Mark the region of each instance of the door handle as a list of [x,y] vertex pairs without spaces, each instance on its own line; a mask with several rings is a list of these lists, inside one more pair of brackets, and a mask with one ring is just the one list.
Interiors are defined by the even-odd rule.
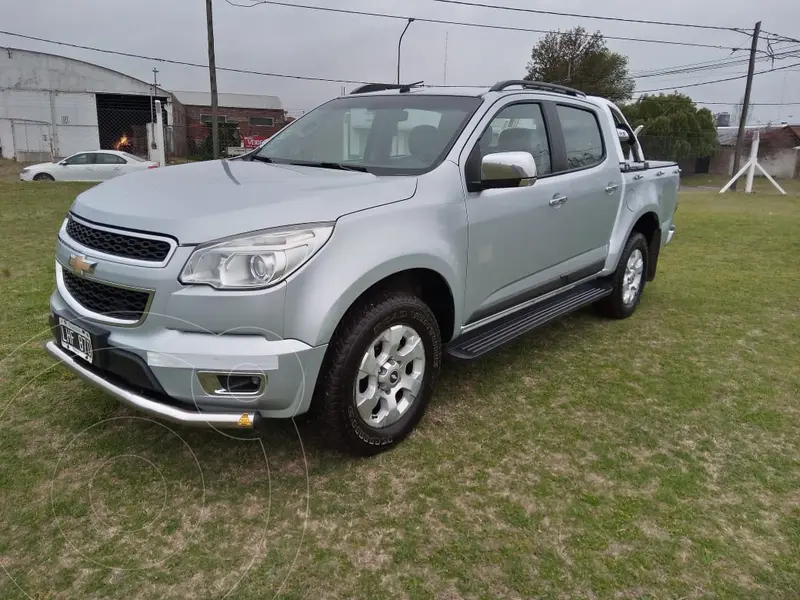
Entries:
[[661,170],[656,173],[657,176],[661,176],[664,175],[664,171],[662,170]]
[[641,174],[637,174],[634,176],[634,180],[639,180],[643,179],[644,176]]
[[568,200],[568,196],[559,195],[555,195],[549,202],[550,206],[555,207],[561,206],[563,204]]
[[618,186],[620,185],[611,183],[605,189],[606,193],[608,194],[612,194],[620,187]]

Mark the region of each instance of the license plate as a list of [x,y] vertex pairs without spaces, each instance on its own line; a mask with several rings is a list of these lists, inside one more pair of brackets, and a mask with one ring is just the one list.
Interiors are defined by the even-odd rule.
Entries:
[[63,318],[59,317],[59,327],[61,338],[61,345],[66,349],[72,352],[79,357],[91,363],[93,358],[93,352],[91,336],[88,332]]

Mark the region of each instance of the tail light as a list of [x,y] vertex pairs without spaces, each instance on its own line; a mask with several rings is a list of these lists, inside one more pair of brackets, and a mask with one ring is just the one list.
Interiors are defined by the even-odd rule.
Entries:
[[160,163],[155,163],[148,166],[148,169],[152,169],[160,167]]

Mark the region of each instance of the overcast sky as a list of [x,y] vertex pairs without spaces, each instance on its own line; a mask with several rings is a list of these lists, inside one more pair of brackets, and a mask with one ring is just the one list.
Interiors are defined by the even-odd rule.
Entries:
[[[346,15],[268,5],[237,9],[222,0],[214,0],[217,66],[300,75],[372,81],[393,81],[396,76],[397,41],[405,23],[399,20]],[[205,0],[69,0],[28,0],[24,3],[1,0],[2,29],[62,41],[178,60],[207,63]],[[448,39],[447,84],[490,84],[501,79],[523,77],[531,49],[541,34],[481,29],[417,22],[412,24],[403,43],[402,80],[435,84],[444,82],[446,34]],[[762,0],[754,2],[723,0],[635,0],[537,0],[482,0],[488,4],[532,7],[562,11],[751,28],[756,20],[762,20],[764,30],[800,39],[800,0]],[[550,30],[582,26],[605,35],[690,41],[749,49],[749,38],[736,33],[515,13],[488,9],[444,5],[427,0],[304,0],[299,3],[405,15]],[[167,90],[208,90],[208,71],[109,55],[20,39],[0,34],[0,45],[38,50],[87,60],[151,82],[153,66],[159,68],[159,84]],[[306,110],[340,93],[341,85],[218,72],[220,92],[278,95],[287,109]],[[798,102],[792,106],[754,106],[751,123],[784,120],[800,122],[800,67],[756,76],[752,102]],[[729,57],[731,51],[609,40],[608,47],[629,56],[632,73]],[[714,111],[733,111],[743,94],[745,80],[682,89],[697,101],[728,103],[708,106]],[[746,73],[746,65],[712,71],[637,80],[637,88],[643,90],[689,84]],[[775,66],[800,63],[800,50],[795,57],[775,62]],[[770,69],[770,63],[761,63],[756,71]],[[779,48],[800,48],[800,44],[783,44]],[[732,56],[747,57],[747,52],[741,50]]]

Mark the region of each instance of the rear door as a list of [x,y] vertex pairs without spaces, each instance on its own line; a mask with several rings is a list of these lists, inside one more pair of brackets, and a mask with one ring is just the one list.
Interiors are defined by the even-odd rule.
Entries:
[[562,213],[559,222],[560,229],[557,241],[560,256],[569,262],[569,271],[577,270],[587,276],[602,269],[608,250],[608,245],[621,201],[623,190],[623,181],[618,159],[606,141],[610,127],[604,127],[603,113],[593,105],[566,101],[559,101],[554,104],[557,117],[553,126],[558,155],[554,156],[554,177],[558,179],[566,199],[559,209]]
[[98,181],[104,181],[125,173],[123,170],[127,162],[125,159],[117,155],[109,153],[95,153],[95,161],[93,168],[93,172]]

